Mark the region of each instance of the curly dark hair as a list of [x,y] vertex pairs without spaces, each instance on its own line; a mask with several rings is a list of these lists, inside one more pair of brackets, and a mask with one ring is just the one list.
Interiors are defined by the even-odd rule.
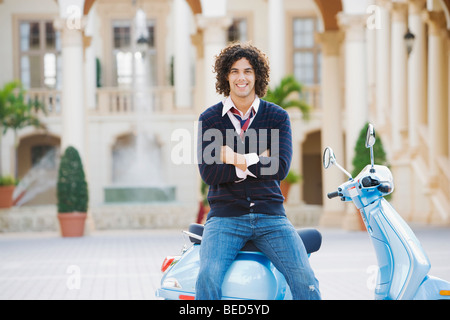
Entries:
[[264,97],[266,93],[269,82],[269,76],[270,70],[268,58],[264,53],[254,46],[248,43],[232,43],[220,51],[220,54],[216,56],[216,59],[214,67],[214,72],[216,72],[216,84],[215,84],[217,93],[222,94],[226,96],[230,96],[230,88],[228,78],[231,68],[234,63],[242,58],[246,58],[254,69],[255,75],[255,93],[260,97]]

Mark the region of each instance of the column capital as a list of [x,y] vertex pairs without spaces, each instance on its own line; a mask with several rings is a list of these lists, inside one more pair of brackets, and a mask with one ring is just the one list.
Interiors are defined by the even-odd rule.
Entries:
[[70,18],[57,18],[53,21],[53,25],[56,30],[61,31],[62,35],[61,39],[62,41],[62,46],[66,47],[73,46],[82,46],[86,44],[81,36],[84,32],[85,28],[87,24],[87,18],[88,17],[84,16],[76,19]]
[[329,56],[338,56],[340,52],[340,46],[345,37],[344,32],[337,30],[331,30],[318,33],[320,32],[315,33],[315,40],[322,45],[322,51],[324,55]]
[[421,13],[425,6],[426,2],[426,0],[408,0],[408,12],[410,15],[413,14],[417,15]]
[[422,13],[422,17],[424,21],[428,24],[430,34],[435,35],[439,35],[442,31],[446,30],[446,20],[444,12],[440,11],[423,11]]
[[196,19],[197,25],[199,29],[204,30],[208,28],[220,28],[225,30],[227,28],[232,24],[232,18],[228,16],[214,17],[210,17],[199,14],[197,16],[196,14]]
[[408,10],[408,4],[404,2],[402,3],[398,2],[394,2],[396,3],[391,3],[391,7],[392,19],[393,22],[406,22],[407,18]]
[[366,36],[365,34],[368,16],[370,15],[366,14],[348,14],[341,12],[337,16],[338,24],[341,29],[345,31],[345,37],[347,41],[364,41]]
[[198,29],[203,31],[203,39],[204,43],[220,43],[220,44],[224,43],[224,39],[221,39],[220,33],[223,34],[232,23],[232,18],[228,16],[214,17],[208,17],[200,14],[195,17]]

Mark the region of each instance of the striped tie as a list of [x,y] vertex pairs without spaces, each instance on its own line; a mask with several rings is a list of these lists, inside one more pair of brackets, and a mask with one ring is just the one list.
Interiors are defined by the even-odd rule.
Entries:
[[249,117],[246,119],[242,119],[240,115],[240,112],[234,107],[230,109],[232,110],[231,111],[237,120],[239,120],[241,126],[241,130],[240,134],[241,140],[244,140],[244,134],[245,132],[248,128],[250,124],[251,118],[256,114],[252,106]]

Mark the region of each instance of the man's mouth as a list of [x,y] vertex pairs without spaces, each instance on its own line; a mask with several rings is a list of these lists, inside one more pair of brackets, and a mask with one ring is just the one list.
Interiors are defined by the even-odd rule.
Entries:
[[239,88],[244,88],[248,85],[246,84],[237,84],[235,85]]

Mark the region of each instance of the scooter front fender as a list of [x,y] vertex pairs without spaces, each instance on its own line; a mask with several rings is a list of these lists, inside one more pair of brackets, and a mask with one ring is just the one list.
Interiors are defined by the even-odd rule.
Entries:
[[431,276],[427,276],[418,289],[416,295],[414,296],[414,300],[450,300],[450,283],[446,281],[436,277]]

